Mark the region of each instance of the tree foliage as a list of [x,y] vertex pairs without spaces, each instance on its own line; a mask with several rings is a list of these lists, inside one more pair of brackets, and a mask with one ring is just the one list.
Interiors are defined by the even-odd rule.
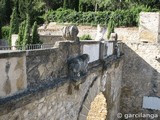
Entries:
[[152,11],[152,9],[148,7],[141,5],[143,6],[139,6],[135,7],[134,6],[129,9],[125,10],[118,9],[114,11],[106,11],[88,12],[77,12],[73,10],[69,9],[63,9],[61,8],[55,11],[50,11],[44,16],[46,16],[46,20],[50,22],[57,22],[62,23],[66,22],[70,23],[88,25],[95,25],[100,24],[107,25],[109,20],[111,17],[113,18],[115,22],[115,26],[128,26],[126,27],[136,26],[138,25],[139,17],[139,13],[142,11],[149,12],[147,11]]
[[35,23],[33,22],[39,20],[41,15],[43,15],[45,11],[45,2],[44,4],[43,0],[16,0],[15,3],[16,9],[17,7],[19,17],[21,21],[24,21],[26,17],[26,14],[30,14],[28,15],[32,18],[31,20],[31,24]]
[[92,40],[91,36],[88,34],[84,34],[81,38],[80,36],[80,40]]
[[2,30],[1,19],[0,22],[0,39],[2,39]]
[[26,16],[26,21],[24,35],[23,42],[23,46],[26,46],[27,44],[31,44],[30,35],[30,17],[28,13]]
[[38,29],[37,22],[35,21],[32,27],[32,32],[31,36],[32,34],[31,39],[31,44],[36,44],[41,43],[39,39],[39,35],[37,29]]
[[26,20],[22,22],[19,27],[18,40],[16,42],[17,47],[18,46],[22,46],[23,44],[24,32],[25,32]]
[[11,38],[12,34],[17,34],[18,32],[19,20],[18,19],[17,12],[16,8],[14,8],[11,16],[10,27],[10,29],[8,41],[9,45],[11,45]]
[[2,38],[6,40],[8,40],[9,36],[10,28],[10,26],[3,26],[2,29],[1,33],[2,31]]
[[[17,33],[14,29],[15,27],[13,26],[16,26],[17,31],[19,27],[18,24],[11,24],[18,20],[10,18],[11,14],[15,12],[19,22],[20,23],[28,18],[26,17],[27,13],[30,17],[30,25],[31,27],[36,20],[38,25],[44,23],[44,19],[45,17],[46,21],[65,22],[71,22],[81,24],[79,23],[86,24],[97,24],[99,23],[104,24],[108,24],[108,21],[112,15],[115,21],[115,26],[130,26],[137,25],[138,23],[138,16],[139,12],[144,10],[147,11],[146,9],[150,9],[149,11],[160,11],[160,0],[0,0],[0,20],[2,27],[8,25],[9,23],[11,28],[10,33]],[[12,34],[10,34],[9,40],[10,42],[11,35]],[[59,9],[61,8],[66,8],[64,9]]]
[[0,14],[2,25],[8,23],[10,20],[10,16],[12,12],[12,6],[13,8],[12,4],[13,4],[12,0],[0,0]]
[[113,18],[110,18],[109,22],[108,23],[107,30],[108,28],[107,33],[107,37],[109,40],[111,33],[115,33],[114,32],[115,23]]
[[63,8],[66,9],[68,8],[67,0],[64,0],[63,4]]

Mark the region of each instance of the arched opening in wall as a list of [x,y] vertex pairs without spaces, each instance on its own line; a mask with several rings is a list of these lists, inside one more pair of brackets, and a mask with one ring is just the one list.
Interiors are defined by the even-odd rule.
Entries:
[[91,103],[90,109],[88,113],[87,120],[106,120],[107,112],[107,106],[106,99],[102,92],[100,92],[94,99]]

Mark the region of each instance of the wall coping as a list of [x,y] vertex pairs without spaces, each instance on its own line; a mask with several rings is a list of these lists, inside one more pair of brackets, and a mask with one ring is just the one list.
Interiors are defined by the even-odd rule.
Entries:
[[0,58],[4,58],[13,57],[19,57],[23,56],[26,52],[27,51],[3,51],[5,52],[0,52]]

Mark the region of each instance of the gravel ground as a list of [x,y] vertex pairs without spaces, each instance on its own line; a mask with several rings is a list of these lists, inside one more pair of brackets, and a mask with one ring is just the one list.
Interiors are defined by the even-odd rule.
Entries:
[[106,100],[103,94],[101,92],[100,95],[99,93],[91,104],[91,108],[88,114],[87,119],[88,120],[106,120],[107,110],[106,108],[107,106]]

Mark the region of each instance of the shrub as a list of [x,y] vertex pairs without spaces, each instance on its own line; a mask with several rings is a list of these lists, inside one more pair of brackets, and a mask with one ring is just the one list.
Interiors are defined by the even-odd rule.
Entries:
[[23,40],[25,29],[26,21],[24,21],[20,24],[19,28],[18,39],[16,42],[17,47],[18,46],[22,46],[23,44]]
[[9,26],[3,26],[2,29],[2,38],[8,40],[9,36],[10,28]]
[[47,21],[52,22],[50,21],[55,22],[64,23],[64,22],[80,24],[87,24],[98,25],[96,24],[107,25],[108,23],[110,18],[113,18],[115,22],[115,25],[116,27],[121,26],[137,26],[138,24],[139,18],[139,14],[141,11],[145,11],[145,12],[149,11],[153,11],[150,8],[143,5],[139,6],[134,6],[129,9],[125,10],[121,10],[119,9],[115,11],[107,11],[89,12],[77,12],[73,10],[69,9],[66,9],[60,8],[55,11],[49,11],[44,15],[44,19]]
[[32,32],[31,36],[32,34],[31,39],[31,44],[37,44],[41,43],[39,39],[39,35],[37,30],[38,26],[37,27],[37,22],[35,21],[33,26],[32,27]]
[[28,13],[26,19],[26,20],[24,33],[23,42],[23,46],[26,46],[27,44],[31,44],[30,37],[30,17]]
[[0,39],[2,39],[2,28],[1,19],[0,22]]
[[131,11],[133,17],[133,21],[136,26],[138,26],[139,20],[139,13],[143,11],[144,12],[149,12],[153,10],[149,7],[147,7],[143,5],[140,6],[138,6],[134,7],[136,6],[131,7],[130,11]]
[[109,40],[111,33],[115,33],[114,32],[115,23],[113,18],[110,18],[109,23],[108,21],[108,26],[107,37]]
[[92,40],[91,36],[88,34],[84,34],[81,38],[80,36],[80,40]]

